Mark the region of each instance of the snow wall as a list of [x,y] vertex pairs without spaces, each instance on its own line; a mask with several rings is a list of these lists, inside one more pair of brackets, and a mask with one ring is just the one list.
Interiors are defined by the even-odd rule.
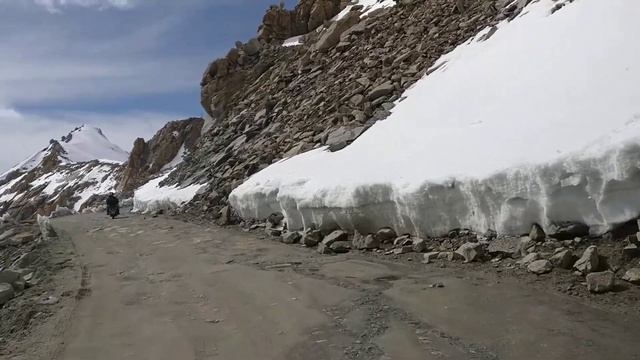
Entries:
[[203,185],[193,185],[185,187],[180,187],[176,185],[172,186],[162,186],[159,184],[169,176],[170,172],[166,174],[150,181],[136,190],[133,199],[133,212],[142,213],[148,213],[160,210],[170,210],[178,208],[190,201],[196,195]]
[[577,0],[556,11],[559,3],[551,0],[540,0],[529,5],[516,20],[501,23],[495,32],[487,29],[440,59],[432,72],[408,90],[387,119],[376,124],[345,149],[334,153],[318,149],[276,163],[256,174],[232,192],[229,202],[246,218],[264,218],[274,211],[282,211],[291,229],[302,229],[313,223],[322,227],[372,232],[384,226],[392,226],[399,232],[427,236],[439,235],[455,228],[469,228],[478,231],[493,229],[501,233],[520,234],[528,232],[534,222],[549,230],[552,224],[567,221],[587,224],[595,234],[605,231],[613,225],[638,217],[640,212],[640,44],[633,37],[640,32],[640,2],[629,0]]

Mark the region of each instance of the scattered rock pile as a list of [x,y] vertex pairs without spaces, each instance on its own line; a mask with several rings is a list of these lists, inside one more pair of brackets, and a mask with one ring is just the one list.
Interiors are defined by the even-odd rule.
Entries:
[[[264,35],[266,30],[275,26],[263,26],[262,38],[239,44],[223,58],[212,62],[203,75],[201,104],[215,120],[214,126],[204,135],[192,156],[172,177],[172,181],[184,184],[208,182],[210,186],[192,201],[191,209],[197,217],[204,212],[216,217],[224,205],[231,190],[249,176],[278,160],[324,145],[335,151],[346,146],[377,121],[386,118],[395,101],[401,98],[403,92],[423,76],[439,57],[475,35],[483,28],[497,24],[500,19],[517,12],[517,8],[497,9],[494,0],[468,1],[463,12],[458,9],[455,0],[400,1],[397,6],[376,11],[360,19],[361,8],[353,7],[351,12],[340,20],[306,35],[302,46],[283,47],[276,41],[268,41],[282,38],[280,31],[268,30],[275,35]],[[269,14],[282,13],[283,9],[272,9]],[[268,15],[274,19],[282,16]]]
[[[612,250],[608,248],[605,256],[599,252],[598,246],[586,244],[604,241],[600,238],[563,240],[547,235],[539,226],[534,224],[529,235],[520,237],[511,237],[497,236],[493,230],[481,235],[465,229],[451,231],[447,237],[423,239],[406,234],[398,235],[392,228],[383,228],[372,234],[348,233],[339,229],[331,231],[320,230],[313,226],[302,232],[288,231],[283,214],[275,213],[268,218],[267,223],[250,225],[250,230],[265,229],[267,234],[286,244],[301,244],[306,247],[315,248],[319,254],[338,254],[355,250],[370,251],[383,255],[392,255],[397,256],[413,253],[422,253],[423,263],[428,264],[438,261],[448,262],[457,261],[464,263],[491,263],[495,266],[504,261],[506,269],[521,269],[532,274],[541,275],[562,271],[569,276],[573,270],[575,276],[580,282],[584,281],[587,290],[594,293],[603,293],[616,289],[616,278],[631,284],[640,284],[640,268],[633,267],[634,261],[613,265],[612,258],[623,258],[623,243]],[[632,235],[628,241],[636,241],[636,235]],[[610,245],[602,244],[605,248]]]

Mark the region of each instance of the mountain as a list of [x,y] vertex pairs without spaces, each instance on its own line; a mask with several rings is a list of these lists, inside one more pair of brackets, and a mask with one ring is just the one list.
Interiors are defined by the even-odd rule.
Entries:
[[119,192],[122,198],[131,197],[136,188],[143,185],[153,178],[165,174],[182,161],[182,157],[191,152],[195,143],[199,137],[204,121],[199,117],[167,123],[148,143],[142,138],[137,139],[131,154],[123,150],[109,140],[99,128],[83,125],[57,140],[51,140],[48,146],[22,162],[0,176],[0,217],[9,217],[19,220],[29,218],[36,213],[49,216],[58,206],[80,211],[101,205],[104,198],[109,192]]

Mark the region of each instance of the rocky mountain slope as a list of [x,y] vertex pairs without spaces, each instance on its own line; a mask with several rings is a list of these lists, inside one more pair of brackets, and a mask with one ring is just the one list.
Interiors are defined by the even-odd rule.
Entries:
[[276,23],[289,21],[282,11],[271,9],[267,14],[261,35],[245,44],[240,43],[223,58],[212,62],[205,72],[202,81],[202,105],[215,120],[213,127],[205,133],[192,157],[171,176],[172,181],[185,185],[204,183],[210,184],[192,203],[194,213],[206,212],[215,216],[226,203],[230,192],[250,176],[277,161],[322,146],[327,146],[334,151],[345,147],[378,121],[385,119],[405,91],[424,75],[440,56],[473,37],[482,29],[495,26],[502,19],[515,17],[528,1],[518,1],[505,5],[503,1],[481,0],[464,2],[451,0],[401,1],[394,7],[392,1],[379,2],[363,0],[342,9],[338,16],[303,35],[298,46],[282,46],[284,36],[299,34],[291,31],[277,36],[265,36],[264,32]]
[[0,217],[11,218],[16,221],[32,218],[34,214],[49,215],[59,207],[79,212],[101,203],[109,192],[119,192],[122,198],[131,197],[136,188],[143,185],[153,177],[169,171],[182,161],[182,157],[190,153],[199,137],[204,121],[198,118],[169,122],[148,143],[143,139],[136,139],[131,155],[110,142],[100,129],[86,125],[80,126],[58,140],[51,140],[48,146],[0,176]]

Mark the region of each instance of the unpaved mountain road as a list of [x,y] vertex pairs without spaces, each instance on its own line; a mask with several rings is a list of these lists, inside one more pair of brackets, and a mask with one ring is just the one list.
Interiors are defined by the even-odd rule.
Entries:
[[[52,359],[42,354],[54,353],[53,358],[60,360],[167,360],[336,359],[640,359],[640,319],[606,312],[554,293],[541,293],[514,283],[496,280],[485,274],[465,274],[445,269],[427,271],[422,267],[384,261],[355,253],[335,256],[320,255],[309,249],[258,239],[256,235],[229,228],[207,227],[167,219],[130,216],[112,221],[101,215],[85,215],[57,219],[54,224],[64,239],[72,239],[84,270],[83,290],[67,322],[30,354],[16,355],[10,359]],[[440,281],[445,287],[430,287]],[[45,352],[46,344],[56,349]]]

